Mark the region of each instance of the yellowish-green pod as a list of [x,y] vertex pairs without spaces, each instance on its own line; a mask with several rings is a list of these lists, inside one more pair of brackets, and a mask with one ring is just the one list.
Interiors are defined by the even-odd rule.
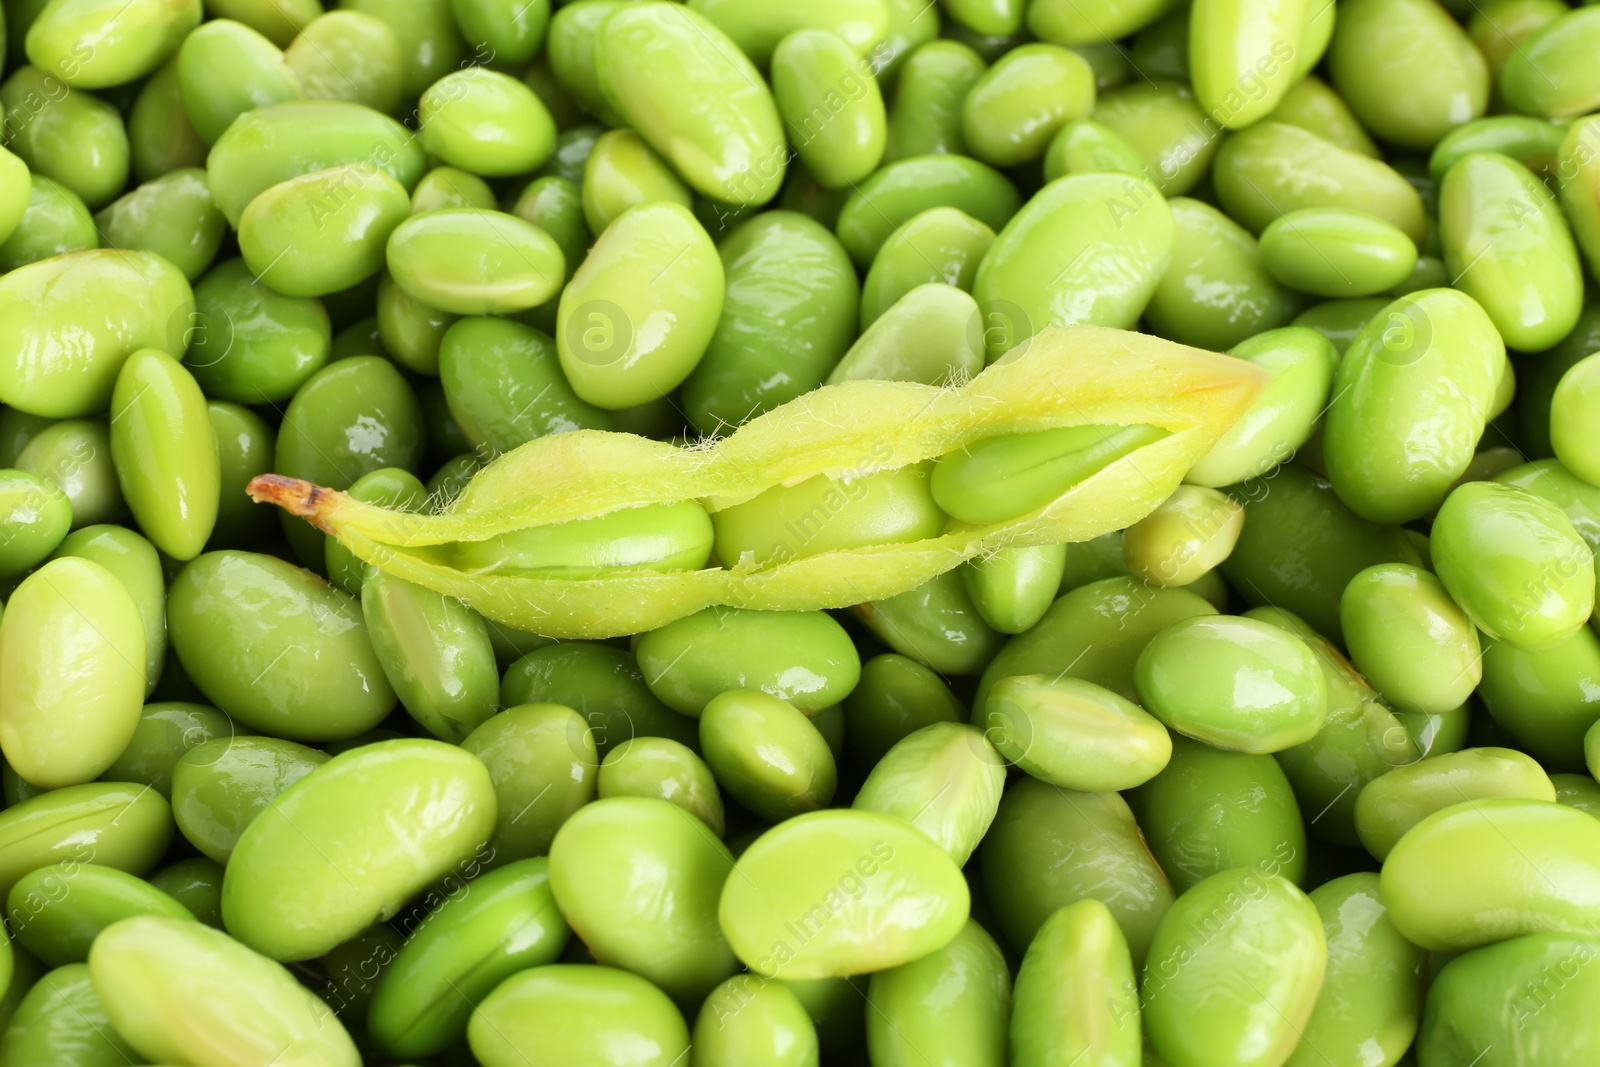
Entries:
[[111,450],[123,496],[143,531],[157,547],[176,560],[187,561],[200,553],[211,535],[218,513],[221,479],[216,437],[201,389],[187,369],[173,357],[153,348],[134,352],[120,369],[112,399]]
[[1363,787],[1355,806],[1356,828],[1364,847],[1380,862],[1385,860],[1405,833],[1431,814],[1453,805],[1493,797],[1517,797],[1548,801],[1557,800],[1554,786],[1534,758],[1513,748],[1467,748],[1395,768]]
[[110,571],[86,559],[65,557],[46,564],[19,585],[9,600],[0,627],[0,748],[11,767],[26,781],[50,789],[90,782],[115,761],[137,728],[145,690],[145,635],[134,598]]
[[985,329],[985,342],[991,361],[1047,327],[1083,323],[1129,329],[1137,322],[1171,261],[1175,237],[1174,215],[1156,186],[1138,177],[1109,174],[1083,174],[1060,179],[1043,188],[1005,225],[978,269],[972,293],[982,308],[1004,312],[1009,321],[1004,329]]
[[1011,979],[1004,956],[992,937],[971,918],[950,944],[916,961],[873,974],[867,989],[867,1048],[875,1067],[921,1067],[932,1060],[969,1067],[1006,1067],[1006,1028],[1011,1015]]
[[239,250],[251,272],[278,292],[294,297],[321,296],[354,286],[384,269],[386,243],[397,226],[411,214],[411,201],[404,187],[385,171],[367,163],[352,163],[289,179],[262,192],[247,206],[238,223]]
[[1317,1000],[1300,1042],[1284,1067],[1338,1067],[1398,1063],[1416,1033],[1427,972],[1427,954],[1404,939],[1389,920],[1377,873],[1364,872],[1333,879],[1307,894],[1320,915],[1328,948],[1328,964]]
[[[310,100],[337,100],[360,104],[386,115],[398,109],[401,96],[402,59],[400,42],[386,22],[370,14],[341,10],[322,12],[318,3],[315,17],[288,43],[277,41],[285,49],[284,61],[299,82],[303,97]],[[274,35],[256,26],[272,40]]]
[[853,808],[899,817],[924,832],[949,853],[956,863],[964,866],[988,830],[997,812],[1005,780],[1005,762],[982,731],[965,723],[939,722],[923,727],[897,742],[875,765],[852,802]]
[[1253,124],[1275,108],[1301,72],[1296,68],[1308,11],[1308,0],[1197,0],[1190,9],[1188,54],[1191,78],[1200,104],[1214,121],[1227,128],[1242,128]]
[[973,717],[1006,761],[1045,783],[1082,792],[1120,791],[1140,785],[1162,772],[1172,755],[1172,742],[1165,726],[1142,708],[1097,684],[1070,677],[1054,678],[1044,675],[1017,675],[1002,679],[989,690],[982,710]]
[[612,411],[655,401],[681,384],[698,364],[711,341],[723,305],[725,285],[724,267],[708,234],[686,207],[676,203],[661,201],[638,205],[614,221],[599,238],[560,296],[555,336],[562,368],[579,398]]
[[1492,152],[1470,154],[1450,169],[1439,189],[1439,227],[1450,284],[1473,297],[1491,318],[1508,348],[1535,353],[1553,347],[1572,331],[1582,310],[1584,277],[1571,232],[1556,199],[1537,175],[1510,157]]
[[49,0],[27,30],[25,46],[30,64],[55,74],[73,88],[96,89],[122,85],[147,75],[177,51],[185,36],[199,25],[202,11],[198,0],[138,0],[129,4],[123,0]]
[[1011,1067],[1136,1067],[1149,1061],[1141,1057],[1140,1001],[1127,940],[1107,906],[1088,897],[1060,908],[1043,924],[1028,947],[1017,976],[1010,1029]]
[[824,30],[802,30],[786,36],[773,54],[771,76],[773,93],[789,139],[801,161],[820,185],[827,189],[852,188],[875,171],[883,157],[887,134],[886,110],[872,69],[845,40]]
[[[256,479],[253,493],[314,521],[361,557],[422,586],[463,599],[484,615],[513,627],[557,637],[592,637],[645,632],[713,604],[776,610],[815,610],[886,599],[995,548],[1081,541],[1135,522],[1169,494],[1190,465],[1255,398],[1262,375],[1243,362],[1095,326],[1042,333],[1016,358],[994,364],[965,386],[943,389],[906,382],[860,381],[821,388],[751,421],[710,448],[693,450],[621,434],[582,430],[531,440],[487,466],[450,508],[434,516],[409,515],[361,504],[340,493],[274,475]],[[995,436],[1023,430],[1115,425],[1128,421],[1156,427],[1152,441],[1131,455],[1120,451],[1011,518],[899,544],[844,548],[764,563],[721,554],[725,567],[673,573],[621,571],[582,580],[541,576],[469,574],[453,567],[428,547],[488,539],[526,529],[652,504],[702,499],[717,512],[780,485],[798,485],[810,478],[859,479],[920,464]]]
[[76,252],[40,261],[7,273],[0,281],[0,398],[7,404],[32,414],[69,418],[105,411],[110,405],[114,383],[125,359],[138,349],[153,348],[176,355],[183,353],[193,310],[193,294],[182,274],[162,257],[149,253],[107,249]]
[[[692,193],[655,151],[629,128],[608,131],[597,138],[584,166],[582,189],[583,218],[592,234],[599,234],[628,209],[644,203],[669,200],[687,208],[692,206]],[[571,263],[568,267],[575,271],[577,264]]]
[[764,204],[776,196],[786,169],[788,149],[776,103],[759,72],[722,30],[702,15],[678,4],[626,5],[600,24],[594,42],[595,67],[606,102],[671,162],[692,188],[715,201],[734,204]]
[[279,1061],[329,1067],[358,1067],[362,1060],[348,1032],[333,1012],[287,970],[225,934],[196,922],[144,915],[114,924],[96,939],[89,958],[89,975],[117,1033],[125,1035],[143,1055],[176,1063],[245,1063]]

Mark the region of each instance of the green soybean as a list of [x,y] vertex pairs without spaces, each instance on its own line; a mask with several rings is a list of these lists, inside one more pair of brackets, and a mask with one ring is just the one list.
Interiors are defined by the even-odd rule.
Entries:
[[818,1063],[819,1041],[816,1027],[799,997],[782,984],[737,974],[714,989],[703,1002],[696,1019],[693,1035],[693,1062],[706,1067],[734,1067],[754,1055],[773,1067],[814,1067]]
[[619,649],[584,641],[547,646],[528,653],[506,670],[502,683],[502,704],[510,706],[539,700],[570,706],[589,724],[601,755],[614,745],[637,736],[665,736],[695,748],[698,744],[696,721],[669,709],[651,692],[633,655]]
[[1018,972],[1010,1027],[1011,1061],[1017,1067],[1054,1067],[1077,1060],[1106,1067],[1129,1067],[1141,1061],[1140,1006],[1128,944],[1110,910],[1098,900],[1084,899],[1063,907],[1046,920],[1030,944]]
[[329,760],[323,751],[271,737],[235,737],[231,733],[196,746],[173,766],[171,794],[174,820],[185,839],[210,859],[226,864],[244,830],[284,790]]
[[1039,780],[1069,789],[1092,793],[1128,789],[1150,780],[1165,767],[1173,751],[1170,736],[1159,721],[1139,706],[1098,685],[1075,678],[1053,678],[1043,675],[1017,675],[1004,678],[989,690],[980,723],[1002,757]]
[[1566,12],[1532,33],[1506,58],[1500,81],[1500,88],[1507,102],[1517,111],[1552,118],[1566,117],[1592,111],[1600,102],[1600,95],[1592,71],[1586,69],[1584,57],[1592,53],[1592,47],[1600,35],[1600,20],[1593,13],[1581,11]]
[[978,923],[970,919],[950,944],[916,961],[872,974],[867,993],[867,1047],[873,1063],[889,1067],[905,1067],[927,1061],[926,1049],[939,1050],[932,1054],[975,1067],[999,1067],[1006,1063],[1007,1020],[1012,1016],[1011,978],[998,945]]
[[594,799],[599,758],[596,734],[585,719],[570,707],[550,703],[515,704],[482,724],[461,743],[463,748],[481,760],[488,769],[497,801],[496,825],[489,846],[497,860],[508,862],[547,854],[556,832],[572,814]]
[[1395,708],[1437,715],[1460,708],[1482,677],[1481,651],[1476,629],[1433,574],[1405,564],[1385,564],[1363,570],[1347,586],[1341,600],[1342,633],[1354,663]]
[[1261,234],[1261,256],[1265,267],[1279,282],[1302,291],[1329,298],[1355,298],[1381,293],[1404,281],[1416,265],[1418,252],[1409,238],[1388,222],[1363,212],[1340,208],[1312,208],[1295,211],[1272,221]]
[[[100,237],[96,223],[79,197],[65,186],[42,175],[33,175],[27,197],[27,205],[15,227],[0,246],[0,267],[8,271],[59,255],[99,247]],[[125,234],[108,234],[113,245],[124,246],[128,242],[116,239]]]
[[386,22],[372,15],[349,10],[321,11],[319,7],[314,16],[291,40],[279,44],[285,48],[284,61],[300,85],[302,95],[309,100],[337,100],[363,105],[381,114],[392,114],[401,102],[402,57],[400,40]]
[[883,99],[871,69],[845,40],[825,30],[799,30],[783,38],[772,55],[771,87],[791,145],[810,173],[825,188],[853,187],[875,172],[885,152],[887,121]]
[[187,36],[177,54],[177,84],[189,121],[203,142],[214,146],[225,131],[240,114],[264,105],[299,99],[302,92],[280,48],[254,29],[229,19],[213,19]]
[[866,268],[897,228],[923,212],[938,207],[955,207],[997,232],[1017,213],[1021,201],[1014,185],[1001,173],[976,160],[946,153],[907,158],[883,166],[853,191],[839,212],[836,233],[853,261]]
[[671,1067],[689,1054],[689,1032],[678,1007],[648,980],[625,971],[590,965],[556,964],[524,970],[503,982],[476,1007],[468,1025],[468,1041],[474,1056],[486,1067],[523,1067],[540,1059],[623,1067]]
[[1404,834],[1429,815],[1456,804],[1492,797],[1518,797],[1549,801],[1556,800],[1554,785],[1532,757],[1512,749],[1486,747],[1465,749],[1396,768],[1365,786],[1356,802],[1356,827],[1364,846],[1377,860],[1384,861]]
[[0,526],[4,532],[0,545],[0,565],[7,577],[23,574],[48,557],[66,535],[72,524],[72,508],[68,497],[55,482],[24,471],[9,469],[0,472]]
[[615,796],[635,796],[667,800],[698,818],[720,838],[725,834],[724,804],[711,770],[695,752],[679,742],[664,737],[635,737],[613,746],[600,766],[596,779],[596,794],[602,799]]
[[18,157],[30,171],[52,178],[71,190],[93,211],[103,207],[124,190],[130,169],[130,147],[127,130],[117,109],[89,92],[76,92],[54,74],[24,65],[0,84],[0,101],[8,117],[8,144],[15,156],[6,155],[7,183],[10,226],[0,226],[0,231],[9,235],[27,200],[18,184],[14,161]]
[[52,790],[12,804],[0,812],[0,845],[5,846],[0,863],[0,887],[8,893],[16,881],[31,871],[57,862],[89,861],[140,875],[153,868],[165,852],[173,831],[171,809],[164,797],[152,788],[125,783],[89,783]]
[[877,762],[858,791],[851,807],[898,817],[918,828],[946,850],[956,863],[965,865],[992,823],[999,805],[1005,778],[1004,760],[984,734],[966,724],[940,722],[926,726],[900,740]]
[[759,690],[730,689],[713,698],[700,713],[699,740],[706,762],[722,787],[745,807],[774,822],[827,806],[837,786],[837,769],[833,755],[818,729],[795,706]]
[[5,910],[21,946],[50,967],[87,961],[91,945],[101,932],[118,921],[138,915],[156,915],[193,922],[193,917],[180,903],[138,877],[116,869],[88,863],[67,862],[38,869],[18,881],[9,892]]

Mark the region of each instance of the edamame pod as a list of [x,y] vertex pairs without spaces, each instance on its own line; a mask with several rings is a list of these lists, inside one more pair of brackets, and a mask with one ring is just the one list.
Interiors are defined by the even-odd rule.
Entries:
[[595,67],[603,98],[672,164],[691,186],[708,197],[724,203],[763,204],[775,197],[785,171],[787,152],[779,111],[761,75],[727,35],[706,17],[684,6],[626,6],[599,25],[594,42]]
[[1083,174],[1057,180],[1035,195],[1002,229],[980,265],[972,290],[981,307],[1007,300],[1017,308],[1007,331],[986,331],[986,345],[991,361],[1048,327],[1082,323],[1130,329],[1145,308],[1172,259],[1175,236],[1173,214],[1158,190],[1144,179],[1123,175]]
[[923,834],[898,819],[873,812],[830,810],[813,812],[787,820],[758,838],[740,857],[723,890],[718,914],[722,928],[739,959],[766,978],[812,979],[885,970],[918,959],[951,943],[967,922],[970,896],[965,880],[950,857]]
[[361,1058],[347,1031],[334,1013],[282,967],[225,934],[197,923],[147,915],[117,923],[95,940],[87,969],[114,1028],[146,1056],[178,1062],[224,1062],[275,1056],[336,1067],[358,1067]]
[[1003,1067],[1006,1063],[1006,1027],[1012,1015],[1011,978],[999,947],[978,922],[969,919],[954,941],[922,958],[872,975],[867,992],[867,1046],[872,1063],[885,1067],[906,1067],[935,1058],[976,1067]]
[[1584,813],[1549,800],[1501,797],[1466,801],[1440,810],[1419,822],[1396,843],[1384,863],[1380,886],[1395,926],[1408,941],[1432,952],[1454,952],[1530,934],[1586,932],[1600,891],[1600,823]]
[[0,281],[0,334],[7,357],[0,361],[0,398],[10,405],[34,414],[66,419],[108,409],[117,376],[128,356],[145,347],[182,354],[195,298],[182,274],[162,257],[149,253],[108,249],[76,252],[43,260],[9,272]]
[[[358,499],[404,509],[419,509],[427,503],[428,493],[416,476],[398,468],[381,468],[364,475],[351,485],[350,493]],[[358,597],[363,585],[365,565],[336,540],[327,538],[324,557],[325,569],[330,583]]]
[[9,764],[26,780],[49,789],[89,782],[112,764],[136,730],[145,689],[144,629],[133,597],[110,571],[86,559],[64,556],[45,565],[16,587],[0,623],[0,748]]
[[1284,1062],[1294,1050],[1312,1014],[1327,966],[1328,954],[1321,919],[1313,903],[1287,879],[1251,869],[1237,868],[1218,872],[1179,898],[1156,931],[1142,980],[1143,1022],[1157,1052],[1173,1067],[1208,1067],[1220,1063],[1261,1067]]
[[420,889],[456,867],[476,864],[474,857],[487,844],[495,822],[496,802],[488,771],[475,756],[440,742],[408,739],[363,745],[335,757],[283,792],[244,832],[228,862],[222,900],[223,915],[232,934],[270,957],[294,960],[316,957],[353,936],[375,919],[388,919]]
[[1029,945],[1018,973],[1010,1028],[1011,1062],[1015,1067],[1058,1067],[1076,1060],[1089,1067],[1134,1067],[1141,1062],[1140,1002],[1127,942],[1109,909],[1096,899],[1084,899],[1061,908],[1046,921]]

